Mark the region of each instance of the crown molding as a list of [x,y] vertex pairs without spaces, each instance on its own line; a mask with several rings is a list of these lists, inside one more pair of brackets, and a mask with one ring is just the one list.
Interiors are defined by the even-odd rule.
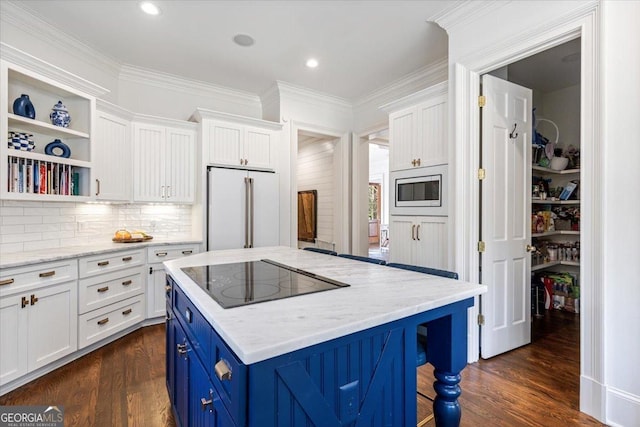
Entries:
[[440,27],[444,29],[449,33],[455,28],[465,25],[469,22],[476,20],[480,17],[496,9],[504,6],[512,2],[501,0],[462,0],[451,2],[451,5],[440,12],[432,16],[427,20],[437,23]]
[[170,118],[149,115],[145,114],[137,113],[133,113],[132,117],[132,121],[140,123],[150,124],[154,125],[163,126],[177,127],[189,130],[197,130],[198,124],[191,121],[188,121]]
[[378,108],[388,113],[400,110],[407,107],[413,106],[423,101],[425,101],[435,96],[444,95],[448,94],[448,82],[444,81],[404,97],[381,106]]
[[131,65],[126,64],[121,67],[119,80],[155,87],[162,89],[168,89],[199,96],[211,97],[219,99],[229,103],[247,106],[253,109],[261,110],[261,104],[260,97],[252,93],[233,89],[204,82],[195,80],[187,79],[183,77]]
[[109,102],[102,99],[96,99],[96,109],[101,112],[109,113],[110,114],[115,115],[124,119],[132,120],[136,114],[119,106],[115,104]]
[[0,41],[0,57],[1,59],[39,74],[61,84],[95,97],[101,96],[110,92],[109,90],[86,80],[76,75],[62,69],[54,65],[41,60],[29,54],[4,43]]
[[[276,81],[276,86],[279,93],[281,105],[283,100],[287,98],[310,105],[323,106],[331,106],[344,111],[352,112],[352,103],[346,99],[317,91],[288,83],[283,81]],[[273,86],[270,90],[273,90]]]
[[0,8],[0,22],[20,28],[28,28],[29,36],[36,38],[46,45],[52,45],[82,62],[89,62],[115,76],[117,75],[120,67],[120,63],[109,56],[100,53],[95,49],[85,44],[76,38],[51,25],[42,17],[24,9],[15,3],[10,1],[2,1]]
[[228,113],[211,110],[203,108],[197,108],[191,117],[190,120],[200,123],[204,120],[215,120],[230,121],[235,123],[264,128],[272,130],[282,130],[282,124],[277,122],[269,121]]
[[446,57],[421,68],[381,88],[362,98],[354,103],[354,108],[357,109],[367,104],[374,104],[379,105],[384,102],[409,94],[416,92],[448,79],[448,58]]

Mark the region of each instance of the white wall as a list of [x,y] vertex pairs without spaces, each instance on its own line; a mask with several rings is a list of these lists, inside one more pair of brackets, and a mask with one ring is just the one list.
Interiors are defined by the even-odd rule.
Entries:
[[335,204],[334,199],[336,195],[333,168],[336,141],[318,138],[300,138],[298,145],[297,180],[297,191],[317,190],[317,239],[326,242],[335,242],[334,231],[334,210]]
[[47,249],[78,245],[88,245],[96,241],[109,241],[117,229],[126,228],[131,231],[140,229],[157,238],[175,238],[184,237],[191,238],[191,209],[190,205],[114,204],[98,204],[63,202],[39,202],[2,200],[0,204],[0,253],[8,253]]
[[602,5],[602,80],[602,143],[604,155],[604,216],[602,225],[604,237],[604,269],[605,345],[604,350],[607,394],[606,405],[607,422],[612,425],[637,426],[640,421],[640,371],[637,364],[640,359],[640,274],[640,224],[637,219],[640,211],[640,197],[632,191],[640,180],[640,145],[636,136],[640,134],[640,29],[637,24],[640,13],[640,2],[605,1]]
[[[560,134],[558,146],[565,149],[570,145],[580,148],[580,86],[576,85],[551,92],[541,94],[541,106],[540,110],[541,116],[549,119],[555,122],[559,129]],[[539,128],[544,130],[543,134],[553,142],[556,134],[552,126],[547,123],[542,122]]]

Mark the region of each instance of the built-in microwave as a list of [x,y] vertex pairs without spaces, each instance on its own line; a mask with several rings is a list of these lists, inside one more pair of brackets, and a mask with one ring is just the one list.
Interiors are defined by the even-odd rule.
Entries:
[[390,214],[395,215],[420,215],[447,216],[447,174],[448,166],[445,164],[391,172],[390,176],[391,182],[391,199]]

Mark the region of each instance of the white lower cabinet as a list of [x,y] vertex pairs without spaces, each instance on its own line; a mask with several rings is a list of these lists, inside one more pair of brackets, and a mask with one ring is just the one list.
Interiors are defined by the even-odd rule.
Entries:
[[407,264],[442,269],[448,269],[448,217],[410,216],[391,216],[389,230],[390,262]]
[[148,271],[149,273],[147,291],[147,318],[165,317],[166,313],[166,294],[165,290],[166,282],[166,274],[162,262],[195,254],[199,252],[199,245],[168,245],[147,248]]
[[8,383],[24,375],[76,351],[77,346],[77,263],[74,259],[61,262],[42,264],[5,270],[0,273],[0,386]]
[[145,319],[145,279],[144,275],[145,257],[144,249],[128,250],[81,258],[79,262],[80,279],[78,283],[78,310],[80,314],[78,318],[78,348],[84,348],[141,322]]

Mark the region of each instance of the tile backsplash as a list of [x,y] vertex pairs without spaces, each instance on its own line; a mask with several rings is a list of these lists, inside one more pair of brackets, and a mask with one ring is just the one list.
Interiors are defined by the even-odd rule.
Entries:
[[191,237],[191,205],[140,204],[117,204],[15,201],[2,200],[0,204],[0,253],[9,253],[89,244],[97,239],[110,239],[118,228],[133,230],[140,229],[155,237],[162,238]]

